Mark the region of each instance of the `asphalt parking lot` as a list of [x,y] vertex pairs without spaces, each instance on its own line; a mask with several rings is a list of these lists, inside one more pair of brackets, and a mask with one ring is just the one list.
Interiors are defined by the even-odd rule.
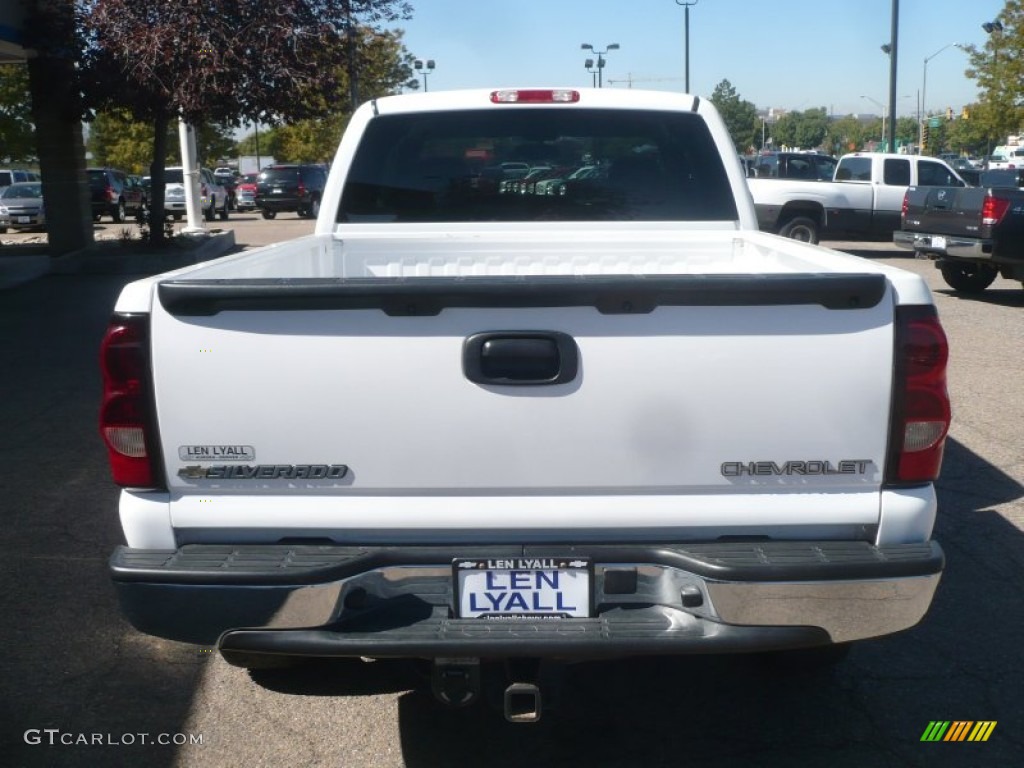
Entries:
[[[934,605],[921,625],[901,635],[864,643],[834,672],[822,676],[731,657],[698,657],[585,664],[570,670],[559,707],[533,726],[511,725],[485,706],[462,711],[440,710],[407,664],[342,662],[315,664],[289,674],[237,670],[208,650],[142,636],[121,619],[105,570],[108,554],[121,539],[116,500],[95,426],[99,391],[97,348],[111,306],[129,274],[50,274],[0,292],[0,338],[6,369],[0,383],[0,495],[6,530],[0,541],[0,567],[6,587],[2,594],[3,764],[14,766],[369,766],[797,766],[1011,766],[1024,764],[1024,675],[1022,594],[1024,587],[1024,289],[1001,278],[981,297],[963,298],[946,289],[934,267],[892,250],[887,243],[826,243],[927,277],[952,347],[949,380],[955,413],[939,491],[940,513],[936,534],[949,559]],[[284,240],[312,230],[313,222],[283,215],[273,222],[238,214],[228,221],[239,249]],[[934,720],[997,722],[985,743],[926,743],[920,737]]]

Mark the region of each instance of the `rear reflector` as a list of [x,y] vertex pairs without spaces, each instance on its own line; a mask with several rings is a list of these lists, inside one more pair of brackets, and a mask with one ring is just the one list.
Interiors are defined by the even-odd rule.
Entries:
[[100,414],[100,432],[108,450],[108,457],[114,481],[123,487],[142,488],[154,488],[159,484],[155,461],[149,446],[155,435],[150,434],[151,422],[147,351],[148,343],[148,316],[119,316],[112,319],[101,345],[101,367],[103,379],[103,396]]
[[946,435],[951,421],[951,408],[946,385],[946,369],[948,358],[948,343],[934,307],[917,305],[897,307],[895,334],[895,376],[889,453],[885,480],[891,484],[919,484],[935,480],[940,472]]
[[579,101],[580,95],[578,91],[565,89],[508,89],[491,92],[491,103],[527,103],[538,104],[561,103],[574,103]]

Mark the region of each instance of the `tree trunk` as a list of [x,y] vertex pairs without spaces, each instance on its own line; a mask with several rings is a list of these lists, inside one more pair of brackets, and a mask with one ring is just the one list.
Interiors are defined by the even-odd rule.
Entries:
[[164,172],[166,165],[167,141],[170,118],[166,113],[161,113],[155,119],[154,128],[153,160],[150,167],[151,186],[150,191],[150,242],[155,247],[166,245],[166,239],[164,234],[165,208],[165,195]]
[[33,116],[46,210],[48,242],[51,255],[64,254],[93,245],[93,223],[89,188],[85,172],[85,152],[79,115],[75,108],[79,103],[76,94],[72,92],[73,64],[70,60],[39,56],[28,61]]

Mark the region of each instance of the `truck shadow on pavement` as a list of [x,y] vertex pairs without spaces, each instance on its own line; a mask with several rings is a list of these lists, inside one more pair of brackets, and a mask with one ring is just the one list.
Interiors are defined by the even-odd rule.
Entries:
[[1024,308],[1024,290],[1019,283],[1002,281],[979,293],[966,294],[943,288],[933,289],[933,291],[957,300],[991,304],[996,306],[1017,307]]

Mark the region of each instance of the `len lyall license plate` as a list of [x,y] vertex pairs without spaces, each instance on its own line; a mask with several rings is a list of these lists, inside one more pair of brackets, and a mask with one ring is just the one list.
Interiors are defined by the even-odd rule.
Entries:
[[579,558],[519,557],[481,559],[457,559],[453,564],[459,618],[498,618],[502,619],[529,618],[577,618],[590,616],[591,569],[587,560]]

